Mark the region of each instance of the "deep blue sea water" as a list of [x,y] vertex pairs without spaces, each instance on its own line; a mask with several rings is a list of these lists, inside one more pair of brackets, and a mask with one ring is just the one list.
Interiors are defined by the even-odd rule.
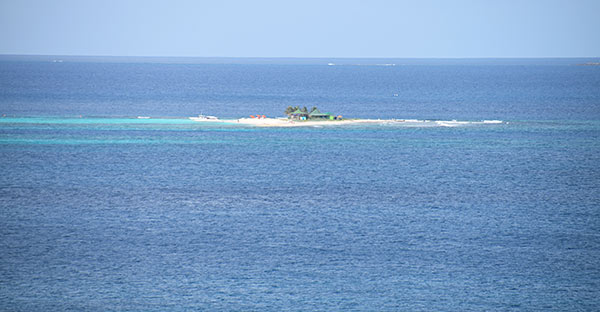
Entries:
[[[164,311],[176,310],[275,311],[388,311],[409,310],[476,311],[500,310],[553,311],[595,311],[600,302],[600,68],[561,61],[486,64],[453,62],[402,66],[331,66],[315,64],[194,64],[4,61],[0,65],[0,120],[0,310],[19,311],[75,310]],[[503,119],[503,124],[470,124],[454,127],[397,124],[311,128],[255,128],[236,125],[197,123],[183,117],[201,113],[234,118],[258,113],[279,117],[287,105],[312,106],[349,117],[460,120]],[[170,117],[138,120],[135,116]]]

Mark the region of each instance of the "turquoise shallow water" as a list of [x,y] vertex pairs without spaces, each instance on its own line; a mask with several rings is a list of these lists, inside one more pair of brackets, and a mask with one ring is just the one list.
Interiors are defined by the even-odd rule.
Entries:
[[[184,105],[149,104],[143,98],[161,98],[161,92],[177,92],[169,88],[149,92],[140,81],[129,82],[132,98],[116,103],[120,91],[107,92],[101,79],[91,75],[78,85],[69,79],[68,73],[89,74],[91,69],[114,79],[123,73],[118,65],[87,65],[53,79],[55,86],[80,86],[76,90],[45,87],[47,92],[9,87],[17,81],[37,85],[52,70],[22,65],[10,76],[3,67],[0,103],[9,116],[0,119],[0,302],[3,309],[18,311],[72,310],[164,311],[169,310],[319,310],[323,311],[472,310],[594,311],[600,304],[600,191],[600,125],[596,92],[576,93],[597,80],[585,78],[565,81],[560,79],[574,75],[571,68],[551,67],[557,77],[540,76],[541,85],[528,85],[535,91],[515,94],[517,110],[500,111],[514,89],[499,86],[486,105],[438,104],[413,112],[418,118],[471,120],[502,119],[502,124],[471,124],[454,127],[427,125],[392,125],[309,128],[259,128],[199,123],[184,119],[140,119],[115,116],[186,116]],[[231,87],[243,94],[269,94],[281,100],[287,97],[277,86],[236,89],[226,77],[243,69],[228,66],[209,69],[213,91]],[[425,80],[438,81],[437,72],[464,79],[482,76],[475,68],[413,69]],[[128,65],[147,73],[186,83],[189,72],[180,67]],[[517,69],[498,67],[493,76],[509,75],[511,82],[551,68]],[[231,117],[246,115],[244,102],[214,95]],[[387,118],[403,117],[393,102],[368,102],[378,111],[389,110]],[[307,80],[299,86],[308,102],[315,86]],[[355,85],[356,75],[339,74],[339,84]],[[393,85],[399,81],[373,71],[365,79],[378,77]],[[373,94],[367,86],[353,98],[357,103]],[[538,98],[548,83],[557,90],[552,96]],[[366,112],[361,104],[346,103],[348,111]],[[268,78],[273,68],[251,67]],[[87,94],[89,81],[96,82],[98,94]],[[315,68],[289,67],[301,76]],[[540,111],[530,118],[517,118],[530,111]],[[434,99],[443,95],[422,93],[424,98]],[[128,114],[129,106],[146,111]],[[71,114],[91,107],[94,112]],[[163,80],[146,82],[160,87]],[[572,106],[560,104],[574,98]]]
[[59,117],[6,117],[1,119],[0,118],[0,123],[7,124],[31,124],[46,125],[44,124],[57,125],[63,124],[72,125],[101,124],[111,125],[122,124],[132,125],[143,124],[161,125],[168,124],[176,125],[181,124],[191,124],[195,122],[187,118],[147,118],[120,118],[78,117],[71,118]]

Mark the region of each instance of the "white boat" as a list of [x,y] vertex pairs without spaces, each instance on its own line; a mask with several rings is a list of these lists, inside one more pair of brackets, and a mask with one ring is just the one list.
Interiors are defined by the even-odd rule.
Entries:
[[218,117],[214,116],[212,116],[202,115],[202,114],[197,117],[190,117],[191,120],[198,121],[219,121]]
[[213,120],[217,120],[219,119],[215,116],[203,115],[199,115],[198,118],[199,119]]

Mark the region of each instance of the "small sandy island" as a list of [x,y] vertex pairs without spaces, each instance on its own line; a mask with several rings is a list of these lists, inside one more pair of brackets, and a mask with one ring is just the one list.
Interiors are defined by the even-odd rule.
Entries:
[[263,127],[308,127],[331,126],[350,125],[373,124],[390,124],[394,123],[417,124],[428,124],[438,126],[443,126],[450,127],[469,124],[498,124],[503,122],[499,120],[487,120],[475,122],[450,120],[452,121],[434,121],[424,120],[402,119],[354,119],[332,120],[306,121],[289,119],[284,117],[280,118],[251,118],[229,119],[220,119],[211,116],[211,118],[201,117],[190,117],[191,120],[200,122],[215,123],[234,124]]
[[192,120],[200,122],[219,123],[236,124],[253,126],[264,127],[291,127],[314,126],[324,126],[339,125],[350,124],[360,122],[369,122],[369,120],[347,120],[307,121],[293,120],[286,118],[251,118],[229,119],[206,118],[200,117],[189,117]]

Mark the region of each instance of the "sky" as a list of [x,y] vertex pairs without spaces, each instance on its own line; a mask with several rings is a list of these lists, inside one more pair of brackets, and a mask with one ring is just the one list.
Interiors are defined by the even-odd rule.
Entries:
[[129,56],[244,57],[338,57],[427,58],[600,57],[600,0],[446,0],[399,1],[313,0],[291,1],[261,0],[244,1],[228,0],[202,1],[171,0],[165,1],[142,0],[0,0],[0,54]]

